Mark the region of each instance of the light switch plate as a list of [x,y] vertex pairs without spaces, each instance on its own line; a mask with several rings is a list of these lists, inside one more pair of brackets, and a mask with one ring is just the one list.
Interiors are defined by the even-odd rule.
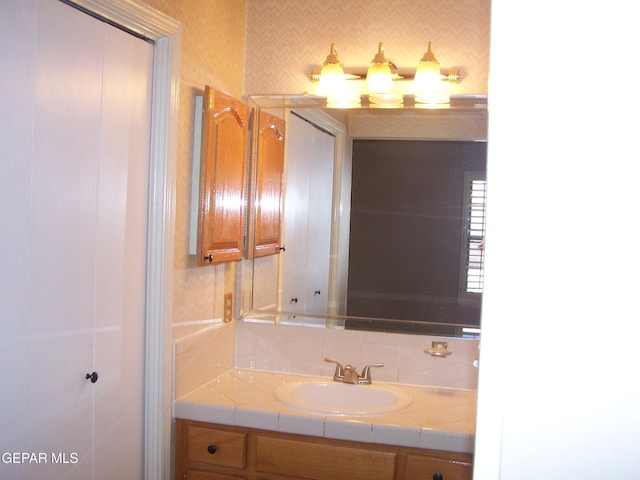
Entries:
[[233,317],[233,293],[226,293],[224,296],[224,315],[223,317],[224,323],[228,323],[232,321]]

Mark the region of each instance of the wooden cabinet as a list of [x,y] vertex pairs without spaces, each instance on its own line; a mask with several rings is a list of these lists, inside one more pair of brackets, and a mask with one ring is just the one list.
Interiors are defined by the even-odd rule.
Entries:
[[427,453],[422,455],[408,454],[406,460],[406,470],[403,478],[407,480],[416,479],[426,479],[431,480],[436,473],[440,473],[443,480],[456,479],[472,479],[472,462],[470,457],[448,456],[446,456]]
[[441,474],[443,480],[472,480],[472,455],[394,446],[335,440],[236,427],[217,425],[177,419],[175,480],[335,480],[339,479],[360,480],[432,480],[435,474]]
[[245,480],[245,477],[241,477],[224,475],[213,473],[204,472],[196,470],[187,470],[186,474],[181,477],[182,480],[241,480]]
[[192,425],[186,430],[187,438],[187,443],[190,448],[187,451],[187,459],[190,461],[207,463],[212,465],[230,467],[244,469],[246,464],[246,433],[241,433],[204,426]]
[[255,245],[254,256],[259,257],[280,253],[281,244],[281,227],[282,195],[285,143],[285,124],[284,120],[261,110],[259,114],[258,149],[256,180],[256,203]]
[[243,235],[244,229],[243,214],[247,145],[248,106],[236,99],[206,86],[203,107],[199,213],[198,218],[198,237],[197,256],[199,265],[241,260],[243,251]]
[[397,453],[390,451],[375,451],[361,446],[357,447],[351,446],[328,444],[306,440],[295,440],[291,438],[274,438],[269,435],[262,434],[257,436],[256,463],[256,471],[277,475],[281,478],[301,477],[312,480],[346,479],[355,480],[394,480]]

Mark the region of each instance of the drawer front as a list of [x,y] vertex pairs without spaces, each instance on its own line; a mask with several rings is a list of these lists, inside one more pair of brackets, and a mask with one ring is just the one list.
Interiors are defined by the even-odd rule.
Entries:
[[246,462],[246,434],[227,431],[193,425],[189,425],[187,432],[187,459],[190,461],[203,462],[214,465],[238,468],[245,468]]
[[214,473],[204,472],[188,469],[187,472],[186,480],[246,480],[246,477],[232,476]]
[[257,436],[257,447],[256,468],[257,472],[277,474],[285,478],[293,477],[312,480],[335,480],[339,479],[360,480],[394,480],[396,469],[396,460],[397,454],[393,452],[374,451],[358,448],[322,444],[304,441],[297,441]]
[[408,455],[407,460],[406,479],[417,480],[424,479],[431,480],[436,473],[441,473],[443,480],[471,480],[473,472],[471,460],[459,459],[461,460],[413,455]]

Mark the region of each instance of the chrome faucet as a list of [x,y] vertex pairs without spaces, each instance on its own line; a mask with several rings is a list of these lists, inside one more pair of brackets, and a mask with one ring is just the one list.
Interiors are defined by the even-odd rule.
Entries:
[[371,367],[383,367],[384,363],[377,363],[365,366],[361,375],[358,374],[355,368],[350,365],[343,366],[340,362],[326,357],[323,361],[336,364],[333,380],[339,382],[353,384],[371,384],[372,382],[370,371]]
[[[342,380],[342,382],[351,384],[355,384],[359,383],[359,375],[355,368],[350,365],[346,365],[344,368],[344,372]],[[334,379],[335,381],[335,376]]]
[[336,364],[336,368],[334,374],[333,380],[335,381],[342,382],[344,378],[344,368],[340,362],[329,358],[325,358],[324,361],[329,363],[333,363]]

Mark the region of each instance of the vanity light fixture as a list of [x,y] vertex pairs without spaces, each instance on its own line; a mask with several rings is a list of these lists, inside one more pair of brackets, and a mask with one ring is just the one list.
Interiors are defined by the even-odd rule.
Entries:
[[415,93],[415,102],[423,104],[450,104],[450,96],[447,90],[448,85],[444,84],[440,70],[440,66],[431,49],[431,42],[429,42],[427,51],[419,62],[413,81],[413,89]]
[[347,77],[337,56],[337,48],[335,43],[331,43],[330,52],[326,59],[320,72],[316,95],[327,97],[327,102],[329,106],[333,106],[356,105],[360,103],[360,96],[356,94],[350,93],[346,81]]
[[[384,43],[380,42],[376,53],[366,71],[353,69],[347,72],[342,63],[338,60],[336,45],[332,43],[330,51],[321,69],[315,67],[309,74],[310,81],[318,83],[315,95],[327,97],[327,106],[359,106],[361,95],[367,95],[370,103],[381,106],[397,106],[413,99],[417,106],[434,107],[446,107],[449,103],[448,85],[460,83],[462,77],[458,68],[442,70],[431,49],[431,42],[415,70],[400,74],[398,69],[385,55]],[[355,86],[347,80],[366,80]],[[405,86],[407,80],[413,80],[410,87]]]
[[367,71],[366,82],[370,101],[377,104],[401,104],[403,101],[403,95],[395,92],[393,83],[394,79],[391,64],[384,55],[384,46],[382,42],[379,42],[378,51],[372,60]]

